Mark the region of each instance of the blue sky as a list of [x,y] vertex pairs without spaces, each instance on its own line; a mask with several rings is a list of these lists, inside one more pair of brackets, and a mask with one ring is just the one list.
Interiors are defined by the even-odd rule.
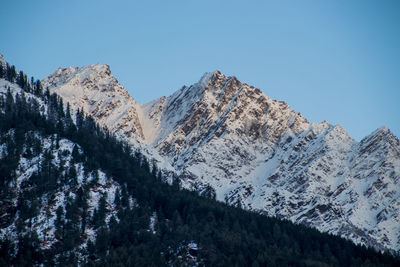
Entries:
[[225,75],[233,75],[243,82],[256,86],[272,98],[285,101],[312,122],[328,121],[333,124],[341,124],[357,141],[380,126],[387,125],[396,135],[400,135],[400,1],[343,0],[327,1],[193,1],[102,1],[87,0],[83,1],[6,1],[1,8],[0,51],[10,63],[41,80],[59,67],[80,66],[95,63],[109,64],[112,72],[138,102],[144,103],[164,95],[168,96],[182,86],[194,83],[207,71],[221,70]]

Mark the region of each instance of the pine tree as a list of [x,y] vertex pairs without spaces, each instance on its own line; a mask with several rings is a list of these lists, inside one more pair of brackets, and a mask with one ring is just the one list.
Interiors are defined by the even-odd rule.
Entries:
[[120,208],[121,206],[121,196],[120,191],[118,188],[115,193],[114,199],[114,203],[117,208]]
[[17,84],[23,89],[25,89],[25,84],[24,75],[22,71],[20,71],[18,77]]
[[38,79],[35,83],[35,89],[34,94],[37,96],[42,96],[43,91],[42,90],[42,86],[39,80]]
[[67,180],[69,185],[72,187],[76,186],[78,183],[77,177],[77,173],[74,165],[72,165],[69,169],[68,176]]
[[14,82],[17,75],[16,73],[15,66],[9,66],[7,63],[7,69],[6,67],[7,72],[7,76],[6,77],[8,81],[12,83]]
[[5,77],[4,73],[5,75],[3,65],[0,63],[0,79],[1,79]]
[[54,225],[55,223],[56,231],[56,237],[60,240],[62,240],[64,235],[64,210],[62,206],[61,205],[57,208],[56,213],[56,219]]
[[107,205],[107,200],[106,202],[107,197],[107,193],[105,192],[104,192],[99,201],[98,212],[98,219],[102,224],[104,220],[107,212],[108,212]]

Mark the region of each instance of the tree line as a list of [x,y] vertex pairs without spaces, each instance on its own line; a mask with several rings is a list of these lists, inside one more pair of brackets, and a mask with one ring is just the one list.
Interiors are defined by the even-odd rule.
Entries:
[[[313,229],[287,221],[268,217],[215,201],[212,197],[200,196],[196,193],[181,188],[177,178],[171,185],[164,182],[163,174],[138,152],[134,153],[131,147],[115,138],[112,134],[98,126],[92,118],[87,116],[80,109],[73,114],[68,104],[64,104],[61,98],[47,90],[43,92],[40,82],[28,81],[23,73],[16,74],[15,68],[8,67],[0,72],[8,81],[18,84],[25,91],[15,95],[9,90],[0,99],[0,139],[3,146],[0,162],[0,209],[4,215],[0,218],[0,228],[7,227],[17,219],[17,242],[5,238],[0,241],[0,266],[44,265],[81,266],[191,266],[196,264],[200,266],[367,266],[400,266],[400,261],[392,255],[354,244],[337,236],[321,233]],[[105,218],[109,211],[103,194],[93,215],[88,213],[88,193],[97,183],[95,179],[88,183],[78,184],[76,168],[68,168],[61,162],[55,164],[52,157],[61,137],[70,140],[80,146],[81,152],[76,146],[70,155],[60,155],[60,159],[71,156],[73,162],[83,164],[86,176],[95,175],[99,168],[121,185],[112,202],[117,211],[107,222]],[[58,191],[66,187],[75,192],[75,198],[67,198],[65,207],[60,207],[56,212],[55,229],[56,243],[49,248],[42,248],[38,235],[33,229],[32,220],[38,213],[43,195],[52,200]],[[21,186],[22,194],[16,196],[15,187],[18,166],[21,156],[28,159],[42,154],[40,166]],[[84,230],[88,226],[96,232],[95,242],[87,241]],[[43,138],[51,139],[51,147],[45,150],[42,143]],[[26,93],[35,94],[39,99],[28,97]],[[188,245],[196,243],[196,249]],[[154,229],[149,229],[152,221]],[[130,202],[134,198],[135,206]],[[12,202],[17,196],[17,203]]]

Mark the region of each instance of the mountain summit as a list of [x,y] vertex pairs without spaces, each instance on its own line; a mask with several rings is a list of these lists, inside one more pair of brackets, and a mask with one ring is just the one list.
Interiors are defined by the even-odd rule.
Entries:
[[137,112],[138,105],[125,89],[120,85],[115,77],[111,75],[110,66],[97,64],[98,65],[91,65],[81,68],[61,68],[42,81],[43,86],[51,91],[56,93],[64,99],[67,99],[73,109],[78,109],[83,110],[86,114],[91,116],[102,126],[106,127],[115,134],[131,138],[144,138],[143,133]]
[[326,232],[338,234],[353,241],[380,249],[400,250],[400,195],[398,188],[400,176],[400,142],[385,126],[357,143],[341,126],[323,122],[318,124],[310,123],[299,113],[291,109],[285,102],[273,100],[256,88],[241,82],[235,77],[227,77],[219,71],[204,74],[198,82],[190,86],[184,86],[170,96],[160,98],[143,105],[136,102],[111,74],[108,65],[90,65],[82,68],[59,69],[43,81],[44,87],[59,95],[75,109],[79,109],[92,116],[100,124],[143,151],[161,168],[172,172],[179,177],[183,187],[203,193],[206,188],[219,200],[251,210],[305,224]]

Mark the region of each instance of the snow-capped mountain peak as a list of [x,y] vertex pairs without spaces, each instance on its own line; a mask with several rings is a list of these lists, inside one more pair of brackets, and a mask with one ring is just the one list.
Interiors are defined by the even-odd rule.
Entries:
[[97,120],[100,125],[106,127],[111,131],[121,136],[129,138],[144,138],[143,133],[137,113],[137,109],[138,105],[125,88],[120,85],[115,77],[111,75],[110,69],[108,65],[103,65],[98,64],[94,65],[90,65],[80,68],[79,67],[61,68],[42,81],[43,86],[53,92],[55,92],[68,102],[74,110],[81,109],[87,114],[90,115]]
[[221,74],[219,70],[217,70],[213,72],[206,72],[201,78],[197,84],[199,88],[205,88],[209,83],[212,78],[218,76],[216,75]]
[[284,102],[271,99],[257,88],[241,82],[235,77],[227,77],[219,71],[205,73],[196,84],[183,87],[168,97],[162,97],[144,105],[137,103],[110,73],[107,65],[90,65],[83,68],[60,69],[43,81],[44,87],[60,95],[76,109],[82,109],[100,123],[141,150],[162,169],[175,173],[180,179],[183,187],[201,192],[206,188],[212,188],[218,200],[273,216],[285,218],[297,223],[301,223],[381,249],[400,250],[400,192],[397,185],[400,178],[400,142],[387,127],[382,127],[358,143],[339,125],[332,125],[325,121],[318,124],[309,122],[299,113],[293,110]]

